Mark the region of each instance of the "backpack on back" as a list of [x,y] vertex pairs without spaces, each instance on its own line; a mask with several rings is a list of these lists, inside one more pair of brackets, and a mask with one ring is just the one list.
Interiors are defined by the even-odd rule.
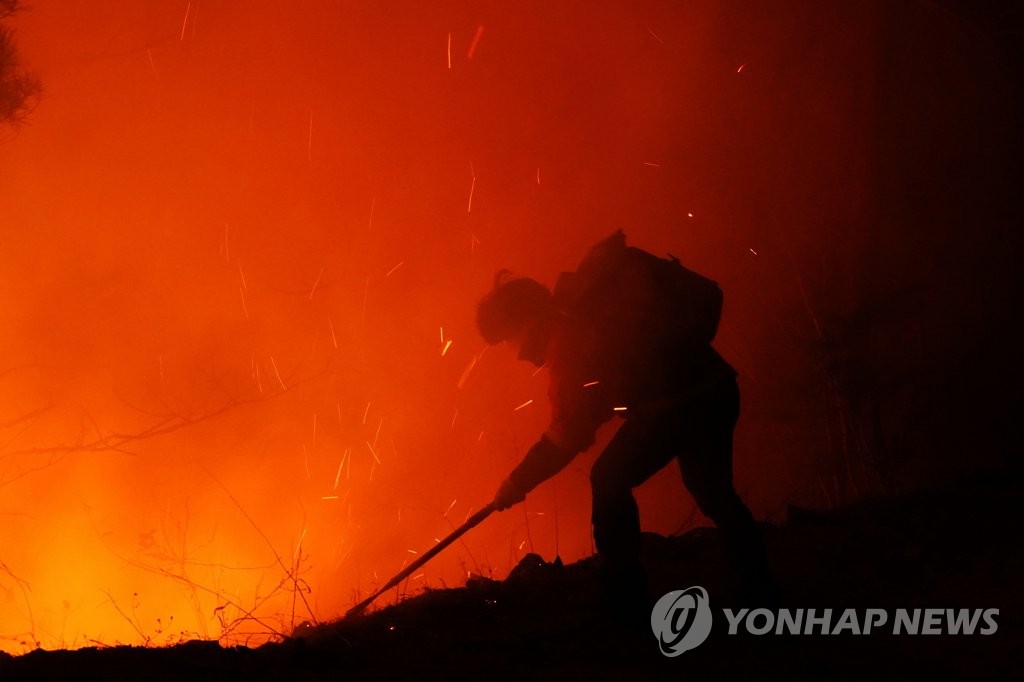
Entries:
[[717,283],[685,267],[675,258],[663,259],[635,247],[627,246],[624,233],[620,230],[591,248],[574,273],[562,273],[555,288],[555,303],[566,314],[584,319],[602,334],[611,352],[622,358],[634,356],[642,363],[649,354],[694,352],[709,345],[718,330],[724,296]]

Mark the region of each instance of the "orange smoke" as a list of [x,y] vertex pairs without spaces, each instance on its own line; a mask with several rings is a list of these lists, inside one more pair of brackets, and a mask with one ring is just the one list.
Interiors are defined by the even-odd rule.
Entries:
[[[499,93],[504,79],[524,73],[514,62],[539,58],[516,46],[528,16],[495,17],[496,26],[450,9],[431,17],[413,3],[397,17],[371,6],[341,9],[332,2],[280,13],[280,4],[175,2],[36,7],[16,17],[20,50],[45,83],[46,95],[27,128],[3,143],[3,361],[0,367],[0,483],[3,487],[0,646],[9,651],[123,642],[162,644],[197,637],[256,643],[306,620],[334,618],[484,503],[546,422],[545,381],[497,350],[487,353],[473,326],[474,305],[499,265],[516,265],[549,277],[572,262],[603,225],[558,234],[544,260],[526,259],[529,211],[555,210],[550,227],[575,193],[566,169],[583,161],[562,138],[570,125],[557,110],[593,93],[547,91],[515,112]],[[501,576],[529,550],[573,560],[591,552],[583,463],[518,509],[494,519],[410,580],[391,599],[431,586],[460,585],[470,572]]]
[[[718,347],[740,370],[746,410],[737,445],[737,483],[758,514],[784,506],[808,465],[793,453],[812,439],[780,409],[769,429],[757,407],[810,363],[792,333],[815,337],[796,262],[814,262],[831,237],[789,225],[858,225],[872,121],[856,118],[871,103],[870,10],[833,8],[794,26],[779,7],[757,16],[716,3],[594,2],[460,3],[111,1],[103,3],[39,3],[14,18],[21,53],[44,82],[45,96],[25,129],[0,141],[0,604],[0,647],[8,651],[122,642],[163,644],[195,637],[254,643],[288,631],[298,622],[336,617],[483,505],[547,423],[546,378],[499,348],[486,350],[473,326],[475,305],[501,266],[550,283],[596,240],[623,226],[634,244],[681,259],[723,283],[727,305]],[[571,561],[591,554],[587,455],[519,507],[489,519],[387,598],[463,582],[470,572],[502,577],[527,551]],[[668,533],[701,521],[672,467],[638,491],[645,529]],[[797,400],[824,401],[802,386]]]

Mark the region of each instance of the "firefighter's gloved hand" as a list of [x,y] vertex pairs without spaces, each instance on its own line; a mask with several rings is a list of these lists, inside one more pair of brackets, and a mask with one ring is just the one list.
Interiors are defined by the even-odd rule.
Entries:
[[523,501],[526,496],[526,492],[510,479],[506,479],[499,488],[492,503],[497,511],[502,511],[511,507]]
[[550,438],[544,435],[532,446],[518,466],[512,471],[500,487],[493,501],[496,510],[501,511],[523,501],[528,493],[541,483],[562,470],[575,455],[575,452],[557,446]]

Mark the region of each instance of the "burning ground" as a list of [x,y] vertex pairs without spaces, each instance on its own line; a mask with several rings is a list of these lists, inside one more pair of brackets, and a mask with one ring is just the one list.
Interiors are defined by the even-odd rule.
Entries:
[[2,679],[255,679],[563,679],[567,676],[595,679],[631,679],[691,674],[798,679],[884,679],[935,674],[940,679],[1000,679],[1013,674],[1024,639],[1024,598],[1017,582],[1024,565],[1018,498],[1023,474],[1019,469],[975,478],[954,488],[925,492],[898,499],[872,499],[827,513],[792,509],[787,524],[762,527],[782,591],[782,606],[843,609],[998,608],[998,630],[992,635],[892,635],[890,627],[869,635],[729,636],[719,609],[739,606],[719,557],[717,532],[703,527],[678,537],[645,536],[645,561],[655,594],[696,584],[707,587],[717,617],[708,642],[673,659],[662,656],[650,631],[637,632],[602,614],[593,559],[566,565],[530,554],[502,582],[476,576],[461,588],[429,590],[363,616],[299,629],[295,639],[254,648],[223,648],[212,642],[193,642],[169,648],[112,648],[38,652],[0,660]]

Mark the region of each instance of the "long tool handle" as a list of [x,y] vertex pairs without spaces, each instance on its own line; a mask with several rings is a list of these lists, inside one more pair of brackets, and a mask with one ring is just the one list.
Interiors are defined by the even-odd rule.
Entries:
[[462,525],[402,570],[380,589],[347,611],[346,618],[360,613],[379,596],[398,584],[464,534],[487,518],[495,509],[493,503],[489,503],[474,514]]

